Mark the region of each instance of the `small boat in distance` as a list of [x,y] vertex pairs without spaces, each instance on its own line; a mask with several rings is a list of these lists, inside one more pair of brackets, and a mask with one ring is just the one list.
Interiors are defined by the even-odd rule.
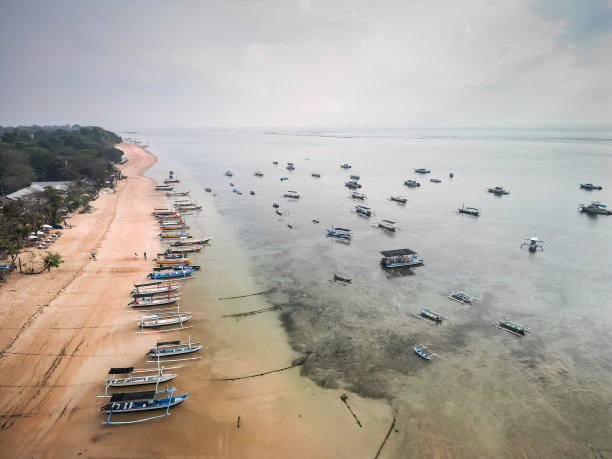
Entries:
[[422,358],[428,361],[430,361],[432,356],[438,357],[437,355],[432,352],[426,347],[422,345],[420,345],[421,346],[420,348],[415,346],[413,348],[416,354],[420,356]]
[[327,236],[334,237],[342,239],[351,239],[352,237],[352,233],[350,229],[344,228],[332,227],[332,229],[327,229]]
[[465,207],[463,204],[462,207],[458,209],[457,208],[457,213],[461,213],[476,216],[480,216],[480,210],[476,208],[470,207]]
[[492,193],[496,195],[505,195],[509,194],[509,191],[505,190],[503,187],[495,186],[497,187],[488,188],[488,192]]
[[358,214],[369,217],[373,215],[374,213],[371,208],[363,206],[358,205],[356,206],[355,207],[355,212]]
[[426,321],[435,325],[441,324],[446,317],[436,312],[427,309],[423,309],[417,314],[411,314],[415,317]]
[[420,183],[414,180],[409,179],[405,181],[404,184],[405,185],[409,187],[420,187],[421,185]]
[[260,171],[255,171],[253,175],[257,177],[263,177],[264,174]]
[[234,175],[231,171],[227,171],[223,174],[228,177],[232,177]]
[[319,173],[313,172],[315,173],[311,173],[311,176],[315,178],[320,178],[321,176],[321,174]]
[[353,180],[359,180],[360,178],[360,176],[356,175],[350,175],[350,179]]
[[361,193],[355,192],[353,192],[349,197],[353,199],[364,200],[367,198],[367,195]]
[[273,161],[273,165],[278,165],[278,161]]
[[347,277],[335,274],[333,276],[333,281],[337,281],[345,283],[351,283],[352,281],[352,279]]
[[451,172],[450,174],[449,172],[449,178],[453,178],[454,176],[455,175]]
[[343,164],[339,167],[346,169],[348,169],[352,167],[348,164],[346,163],[344,164]]
[[361,186],[357,181],[351,180],[353,181],[347,181],[345,184],[345,186],[351,189],[357,189],[362,188],[362,184]]
[[396,222],[382,219],[378,224],[377,227],[389,232],[395,232],[399,229],[396,225]]
[[296,191],[286,191],[283,195],[283,197],[294,199],[299,199],[300,197],[299,193]]
[[589,214],[596,215],[594,214],[607,215],[611,215],[612,211],[608,210],[606,205],[601,203],[600,201],[593,201],[590,205],[582,204],[578,205],[582,211]]
[[441,183],[441,180],[436,178],[432,178],[431,177],[430,182],[437,183]]
[[408,201],[406,197],[402,196],[391,196],[389,199],[389,200],[397,202],[404,204]]
[[423,168],[417,168],[419,169],[415,169],[413,170],[417,173],[424,174],[430,173],[431,171],[427,169]]
[[470,304],[470,306],[473,302],[477,301],[477,299],[464,294],[464,293],[460,291],[451,292],[449,298],[455,301],[459,302],[463,304]]
[[505,319],[498,321],[497,327],[503,330],[511,333],[517,336],[525,336],[530,330],[525,326],[516,322]]
[[287,177],[282,177],[281,176],[280,181],[285,181],[290,179]]
[[601,186],[597,186],[590,183],[586,183],[584,184],[580,184],[580,188],[582,189],[593,190],[602,190],[602,188]]
[[520,247],[521,248],[526,245],[528,246],[529,251],[535,252],[539,248],[542,252],[544,249],[545,244],[546,246],[546,241],[540,240],[535,236],[531,237],[533,238],[528,239],[524,239]]
[[418,266],[423,265],[424,260],[418,256],[417,252],[410,249],[395,249],[397,250],[381,251],[380,252],[383,256],[380,262],[381,266],[385,268],[396,268]]
[[294,164],[292,162],[288,162],[287,165],[286,169],[289,170],[295,170]]

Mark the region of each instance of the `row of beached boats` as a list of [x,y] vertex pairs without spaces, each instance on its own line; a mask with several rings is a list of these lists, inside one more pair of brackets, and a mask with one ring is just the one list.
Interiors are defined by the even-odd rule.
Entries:
[[[172,208],[154,209],[153,214],[160,224],[160,238],[164,241],[172,241],[170,248],[156,257],[152,271],[148,276],[151,280],[143,283],[135,284],[131,294],[132,298],[128,305],[142,312],[142,316],[136,323],[140,333],[155,333],[176,332],[191,328],[184,324],[192,318],[191,312],[181,311],[179,301],[181,297],[179,280],[190,279],[199,266],[191,264],[192,260],[190,252],[199,252],[204,244],[209,242],[210,238],[193,239],[187,232],[189,227],[182,218],[186,211],[201,210],[200,206],[184,199],[189,193],[161,189],[167,192],[166,196],[174,200]],[[132,367],[111,367],[105,382],[105,393],[103,397],[110,397],[109,401],[102,406],[99,410],[107,414],[104,424],[132,424],[168,416],[170,408],[180,404],[188,398],[189,394],[175,395],[176,389],[167,384],[179,375],[173,371],[181,366],[166,367],[168,363],[188,361],[201,358],[192,355],[203,348],[201,343],[192,341],[190,336],[186,341],[182,340],[157,341],[146,353],[148,363],[156,363],[155,367],[140,369]],[[116,420],[112,415],[147,411],[156,410],[162,414],[127,420]],[[144,385],[155,386],[154,390],[135,392],[120,392],[109,395],[109,389]],[[179,183],[171,171],[169,178],[164,181],[166,185]],[[160,389],[160,384],[166,384],[165,389]]]

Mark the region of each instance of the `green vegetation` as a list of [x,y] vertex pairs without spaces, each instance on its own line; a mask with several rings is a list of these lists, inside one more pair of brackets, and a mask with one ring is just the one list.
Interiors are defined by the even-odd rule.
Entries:
[[[67,216],[80,209],[91,209],[89,203],[96,198],[100,189],[104,187],[114,187],[121,175],[114,166],[122,158],[122,152],[113,146],[123,140],[115,134],[97,127],[84,127],[76,126],[63,128],[31,126],[15,128],[0,128],[0,190],[5,195],[26,187],[34,181],[71,181],[67,190],[58,190],[51,187],[14,201],[3,198],[0,202],[0,259],[16,254],[32,240],[30,236],[42,230],[44,225],[62,224]],[[62,262],[53,258],[43,259],[45,268],[55,267]]]

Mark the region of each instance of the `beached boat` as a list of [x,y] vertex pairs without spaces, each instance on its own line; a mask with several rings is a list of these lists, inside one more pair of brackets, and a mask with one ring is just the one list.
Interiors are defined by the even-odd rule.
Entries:
[[603,204],[599,201],[593,201],[590,205],[584,204],[580,204],[579,206],[582,211],[589,214],[610,215],[612,214],[612,211],[608,210],[607,206]]
[[487,188],[488,192],[498,195],[505,195],[509,194],[509,191],[505,190],[503,187],[495,186],[497,187]]
[[199,252],[203,249],[200,245],[196,244],[195,245],[183,246],[178,246],[172,247],[168,250],[172,253],[177,254],[181,254],[195,252]]
[[264,174],[260,171],[255,171],[253,175],[257,177],[263,177]]
[[533,238],[528,239],[524,239],[520,247],[521,248],[526,245],[528,246],[529,251],[536,252],[539,248],[542,252],[547,242],[543,240],[539,240],[539,238],[535,236],[531,237]]
[[418,266],[423,264],[424,260],[418,256],[417,252],[407,248],[405,249],[399,249],[379,252],[384,256],[379,263],[385,268],[396,268]]
[[186,231],[169,231],[167,232],[159,233],[159,237],[162,239],[177,239],[183,237],[193,237]]
[[171,271],[157,272],[153,272],[149,273],[148,277],[152,279],[159,279],[182,278],[187,277],[195,271],[191,268],[189,269],[183,269]]
[[392,196],[388,199],[395,202],[398,202],[404,204],[407,202],[407,198],[403,196]]
[[[105,424],[131,424],[168,416],[170,407],[178,405],[186,400],[189,394],[174,396],[175,388],[158,391],[150,391],[127,393],[119,393],[113,394],[109,402],[101,407],[99,410],[108,414],[107,420],[101,423]],[[164,414],[136,420],[126,421],[112,421],[112,414],[128,413],[142,411],[157,410],[159,409],[165,410]],[[166,394],[166,397],[158,397],[160,394]]]
[[339,167],[346,169],[352,168],[350,167],[352,166],[346,163],[344,164],[343,164]]
[[202,348],[202,345],[198,342],[191,342],[190,337],[188,342],[174,341],[157,342],[156,346],[151,348],[147,353],[147,356],[157,358],[173,357],[173,356],[189,354],[196,352]]
[[417,314],[411,314],[415,317],[426,321],[435,325],[441,324],[446,317],[439,313],[432,311],[428,309],[423,309]]
[[146,283],[134,284],[134,288],[131,293],[133,297],[144,297],[153,295],[161,293],[166,293],[174,291],[179,288],[179,284],[173,283],[168,282],[170,281],[163,282],[160,281],[156,282],[150,282]]
[[351,189],[357,189],[362,188],[362,185],[357,182],[358,181],[350,180],[352,181],[347,181],[345,184],[345,186]]
[[337,281],[345,283],[352,283],[352,279],[345,276],[334,274],[333,277],[333,281]]
[[174,188],[174,186],[170,185],[157,185],[155,188],[156,191],[164,191],[168,192],[173,190]]
[[602,188],[601,186],[597,186],[590,183],[586,183],[584,184],[580,184],[580,188],[582,189],[593,190],[602,190]]
[[503,330],[511,333],[517,336],[525,336],[530,330],[525,326],[516,322],[505,319],[498,321],[497,327]]
[[455,301],[459,302],[463,304],[470,304],[470,305],[478,299],[475,298],[467,295],[460,291],[455,291],[450,293],[449,298]]
[[316,173],[311,173],[311,176],[316,178],[320,178],[321,176],[321,174],[319,173],[314,172]]
[[382,219],[379,223],[378,221],[377,227],[386,231],[391,232],[395,232],[399,229],[396,225],[396,222]]
[[154,262],[159,265],[173,265],[189,263],[191,262],[191,258],[185,257],[172,257],[172,258],[165,259],[167,258],[160,259],[158,258],[154,259]]
[[332,229],[327,229],[327,236],[334,237],[342,239],[348,239],[352,238],[352,233],[350,229],[344,228],[332,227]]
[[180,180],[176,179],[165,179],[164,182],[164,184],[176,184],[180,183]]
[[168,192],[167,191],[166,196],[171,198],[174,197],[184,196],[188,196],[190,195],[190,191],[182,192],[178,192],[172,191],[174,192]]
[[155,384],[166,382],[175,378],[178,374],[164,374],[162,368],[146,369],[135,370],[134,367],[126,367],[124,368],[110,368],[108,373],[109,377],[104,381],[105,387],[122,387],[138,385]]
[[465,207],[463,204],[462,207],[457,209],[457,213],[461,213],[470,215],[475,216],[480,216],[481,211],[479,209],[471,207]]
[[283,195],[283,197],[294,199],[299,199],[300,197],[299,193],[296,191],[286,191]]
[[431,172],[430,170],[423,168],[414,169],[414,171],[417,173],[423,174],[427,174]]
[[420,345],[421,346],[420,348],[415,346],[413,348],[416,354],[422,358],[428,361],[430,361],[433,356],[439,357],[438,356],[430,351],[427,347]]
[[405,181],[404,184],[405,185],[409,187],[420,187],[421,185],[420,183],[414,180],[409,179]]
[[203,238],[195,239],[183,237],[178,239],[180,240],[179,241],[169,244],[172,246],[177,247],[193,245],[194,244],[199,245],[203,245],[207,244],[211,241],[211,237],[207,238]]
[[355,212],[360,215],[369,217],[373,215],[374,215],[374,211],[371,208],[363,206],[357,205],[359,206],[355,206]]
[[167,295],[157,296],[143,296],[134,298],[132,302],[128,303],[128,306],[137,307],[145,307],[165,305],[174,303],[180,299],[180,294],[176,294],[172,295],[168,294]]
[[188,321],[192,317],[190,312],[182,312],[178,311],[166,312],[162,312],[154,314],[146,314],[137,322],[137,326],[142,329],[147,328],[155,328],[179,324],[182,326],[183,323]]

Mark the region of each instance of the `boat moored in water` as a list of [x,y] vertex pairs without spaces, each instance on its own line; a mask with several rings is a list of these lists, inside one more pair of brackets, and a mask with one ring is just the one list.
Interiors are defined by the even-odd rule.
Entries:
[[459,302],[463,304],[470,304],[470,305],[477,300],[476,298],[472,297],[469,296],[460,291],[455,291],[450,293],[449,298],[455,301]]
[[355,206],[355,211],[357,214],[369,217],[373,215],[374,215],[374,211],[371,208],[363,206],[357,205],[359,206]]
[[495,187],[487,188],[488,192],[492,193],[496,195],[505,195],[509,194],[509,191],[506,190],[502,187],[497,186]]
[[351,230],[346,228],[332,227],[332,229],[327,229],[327,236],[334,237],[342,239],[348,239],[352,238],[352,232]]
[[339,167],[346,169],[352,168],[350,167],[352,166],[346,163],[344,164],[343,164]]
[[414,180],[409,179],[405,181],[404,184],[405,185],[409,187],[420,187],[421,185],[420,183]]
[[525,336],[530,330],[524,325],[520,324],[516,322],[505,319],[498,321],[497,327],[503,330],[511,333],[517,336]]
[[400,228],[396,226],[396,222],[382,219],[379,223],[378,221],[377,227],[386,231],[391,232],[396,232]]
[[579,206],[582,211],[589,214],[611,215],[612,211],[609,210],[605,204],[603,204],[599,201],[592,201],[590,205],[584,204],[580,204]]
[[367,198],[367,195],[362,193],[354,192],[349,196],[349,197],[353,199],[364,200]]
[[300,194],[296,191],[287,191],[283,194],[283,198],[284,197],[292,199],[298,199],[300,198]]
[[352,180],[345,182],[345,186],[351,189],[356,189],[363,188],[361,187],[363,186],[356,181]]
[[580,184],[580,188],[582,189],[593,190],[602,190],[602,188],[601,186],[597,186],[590,183],[586,183],[584,184]]
[[415,169],[413,170],[417,173],[424,174],[430,173],[431,171],[427,169],[423,168],[417,168],[419,169]]
[[398,202],[404,204],[408,201],[406,197],[402,196],[392,196],[388,199],[395,202]]
[[432,352],[426,347],[422,345],[420,345],[421,347],[420,348],[415,346],[413,348],[416,354],[420,357],[428,361],[430,361],[433,356],[438,357],[437,355]]
[[418,266],[423,265],[424,261],[415,251],[405,248],[407,249],[398,249],[386,251],[379,251],[384,256],[379,263],[385,268],[396,268]]
[[441,324],[446,317],[439,313],[432,311],[428,309],[423,309],[417,314],[411,314],[415,317],[426,321],[435,325]]
[[539,248],[542,252],[543,251],[546,244],[546,241],[541,240],[540,241],[538,237],[534,236],[532,238],[528,239],[524,239],[520,247],[521,248],[526,245],[528,246],[529,251],[536,252]]
[[457,213],[461,213],[470,215],[475,216],[480,216],[481,212],[479,209],[471,207],[465,207],[463,204],[462,207],[457,209]]

